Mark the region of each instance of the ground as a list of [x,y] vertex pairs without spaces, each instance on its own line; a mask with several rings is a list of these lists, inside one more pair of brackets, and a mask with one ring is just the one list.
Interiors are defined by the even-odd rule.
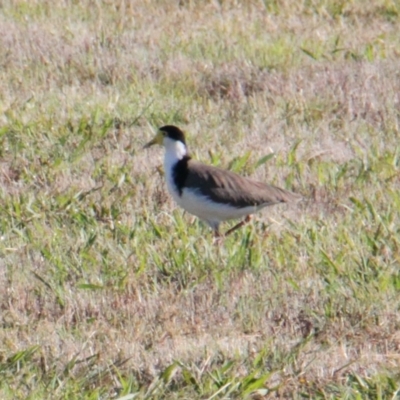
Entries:
[[[398,68],[400,4],[393,0],[171,1],[167,0],[97,1],[4,0],[0,5],[0,302],[0,398],[5,399],[338,399],[395,398],[400,392],[400,220],[400,156],[399,133],[400,81]],[[166,192],[162,170],[162,148],[141,149],[160,126],[173,123],[186,131],[190,150],[194,158],[294,191],[305,198],[300,204],[269,208],[258,214],[251,223],[216,245],[209,228],[177,207]]]

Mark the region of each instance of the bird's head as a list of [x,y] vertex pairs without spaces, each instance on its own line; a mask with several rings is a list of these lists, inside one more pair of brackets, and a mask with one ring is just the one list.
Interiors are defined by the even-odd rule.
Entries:
[[185,136],[183,132],[178,127],[171,125],[167,125],[160,128],[159,129],[155,137],[143,147],[148,148],[155,144],[163,145],[164,147],[168,147],[168,145],[173,144],[177,142],[181,142],[186,148]]

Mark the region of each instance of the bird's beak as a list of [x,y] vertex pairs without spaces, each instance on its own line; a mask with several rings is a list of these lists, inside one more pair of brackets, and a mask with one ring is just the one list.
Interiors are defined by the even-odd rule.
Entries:
[[146,144],[145,144],[143,148],[148,148],[155,144],[163,145],[163,135],[161,131],[158,131],[158,132],[154,138]]

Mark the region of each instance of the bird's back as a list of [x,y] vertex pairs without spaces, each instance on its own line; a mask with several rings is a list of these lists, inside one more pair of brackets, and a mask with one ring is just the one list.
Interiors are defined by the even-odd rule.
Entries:
[[243,177],[235,173],[212,166],[206,165],[191,159],[188,165],[188,173],[186,177],[184,185],[188,188],[197,189],[203,195],[218,203],[228,204],[239,208],[251,206],[262,207],[280,203],[293,202],[300,200],[301,196],[281,188]]

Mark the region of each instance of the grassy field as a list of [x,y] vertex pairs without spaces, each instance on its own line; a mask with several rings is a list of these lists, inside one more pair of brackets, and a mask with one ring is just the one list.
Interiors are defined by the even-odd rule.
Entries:
[[[99,1],[2,0],[0,10],[0,399],[21,399],[393,399],[400,395],[400,76],[400,3],[395,0],[335,0],[173,1],[165,0]],[[211,229],[176,207],[167,194],[161,169],[163,149],[141,150],[159,126],[172,123],[186,130],[193,157],[300,193],[306,199],[299,205],[270,208],[218,246],[213,244]]]

